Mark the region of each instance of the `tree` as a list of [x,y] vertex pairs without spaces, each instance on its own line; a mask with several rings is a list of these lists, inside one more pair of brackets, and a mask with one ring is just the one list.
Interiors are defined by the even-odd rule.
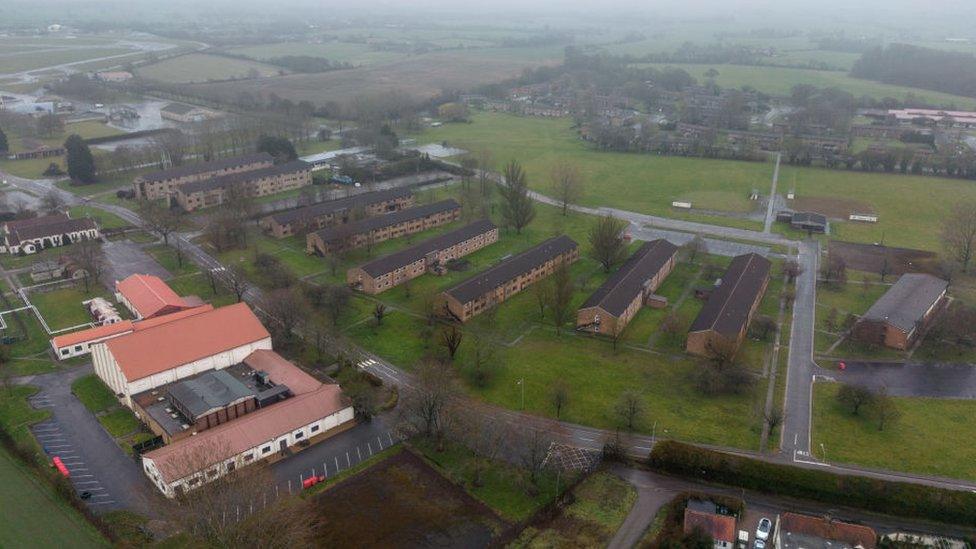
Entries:
[[488,149],[483,149],[477,154],[478,176],[479,188],[482,194],[486,199],[490,196],[492,187],[491,182],[491,171],[494,166],[494,161],[492,153]]
[[706,240],[699,234],[696,234],[695,237],[681,246],[685,256],[689,262],[694,263],[697,257],[708,253]]
[[381,302],[379,302],[375,305],[372,313],[376,321],[377,326],[381,326],[384,317],[386,312],[386,305]]
[[636,423],[641,419],[644,413],[644,405],[639,393],[634,390],[628,390],[621,394],[615,407],[615,411],[622,423],[629,431],[633,431]]
[[92,239],[84,239],[72,247],[69,255],[76,265],[84,271],[83,281],[86,292],[90,291],[93,281],[98,281],[102,274],[105,264],[105,256],[99,241]]
[[785,421],[785,414],[782,408],[774,405],[768,412],[763,412],[764,420],[768,429],[768,433],[771,434]]
[[286,342],[291,342],[295,336],[295,330],[309,315],[309,307],[307,301],[297,288],[282,288],[267,292],[263,301],[263,308],[270,318],[274,321],[272,325],[277,337]]
[[96,168],[94,159],[88,146],[78,134],[73,134],[67,138],[64,144],[66,152],[68,174],[73,181],[80,184],[89,184],[94,182],[96,177]]
[[560,419],[562,409],[569,403],[569,386],[563,381],[558,379],[552,386],[550,390],[550,402],[552,403],[557,419]]
[[543,320],[545,316],[545,308],[551,302],[552,287],[548,284],[540,281],[532,286],[532,292],[536,300],[537,305],[539,309],[540,320]]
[[572,300],[575,289],[575,284],[572,278],[568,263],[563,263],[556,267],[555,271],[552,276],[552,288],[550,298],[550,308],[553,322],[557,335],[559,335],[563,326],[568,322],[573,313],[572,304]]
[[609,214],[597,219],[591,228],[588,235],[591,256],[601,264],[605,272],[609,272],[612,266],[623,260],[626,253],[626,244],[622,233],[628,224],[624,221]]
[[856,385],[843,384],[839,389],[836,396],[838,403],[851,410],[852,415],[859,415],[860,411],[874,402],[874,395],[871,390],[864,386]]
[[957,203],[950,213],[944,220],[942,226],[942,234],[943,246],[950,257],[959,263],[963,272],[967,272],[970,263],[976,250],[976,201]]
[[518,429],[514,434],[514,446],[520,457],[523,468],[529,472],[533,490],[537,490],[536,484],[540,473],[543,471],[552,442],[543,431],[531,428]]
[[349,382],[343,384],[343,391],[348,398],[352,401],[354,411],[357,416],[368,421],[377,413],[378,408],[375,389],[362,377],[357,377]]
[[513,159],[504,169],[504,181],[499,186],[502,197],[502,215],[508,225],[515,228],[517,234],[521,234],[522,229],[526,227],[534,218],[536,213],[534,203],[529,195],[528,185],[526,176],[520,164]]
[[258,138],[256,150],[259,152],[265,152],[272,156],[276,164],[286,162],[297,159],[297,153],[294,146],[290,140],[284,137],[280,137],[267,135],[263,135]]
[[55,189],[51,189],[46,192],[41,199],[41,206],[46,212],[53,213],[58,211],[65,206],[65,202],[60,193]]
[[454,370],[443,361],[428,357],[418,364],[415,385],[415,389],[406,394],[401,412],[403,419],[419,433],[427,437],[441,434],[443,428],[447,422],[445,415],[448,403],[455,396],[457,391]]
[[478,387],[484,388],[490,384],[493,378],[495,370],[500,366],[500,355],[498,351],[498,343],[490,332],[483,329],[474,332],[472,336],[470,359],[472,381]]
[[795,281],[803,272],[801,265],[795,260],[788,260],[782,264],[783,274],[787,277],[787,282],[790,284],[794,283]]
[[768,341],[770,336],[775,333],[777,326],[776,322],[772,317],[765,315],[757,315],[751,324],[749,330],[752,337],[761,341]]
[[874,409],[878,423],[878,430],[882,431],[901,416],[901,413],[892,397],[890,397],[886,387],[882,387],[875,395]]
[[347,308],[352,296],[351,290],[345,284],[338,284],[336,285],[330,285],[326,287],[324,307],[333,327],[337,327],[342,316]]
[[150,201],[146,200],[139,203],[138,210],[140,217],[150,229],[160,234],[164,239],[164,244],[169,245],[168,238],[170,234],[179,230],[183,222],[183,217],[177,210],[167,207],[156,201]]
[[5,153],[9,151],[9,146],[7,137],[1,127],[0,130],[0,153]]
[[236,264],[226,268],[223,272],[224,274],[221,279],[226,287],[235,295],[237,302],[241,302],[250,285],[247,279],[246,274],[242,267]]
[[463,331],[454,325],[448,327],[441,330],[440,335],[440,343],[448,352],[449,359],[453,361],[458,350],[463,340]]
[[582,177],[579,167],[573,164],[561,163],[555,166],[551,173],[551,185],[553,193],[561,205],[563,217],[567,215],[569,206],[579,200],[582,195],[583,186]]
[[465,104],[461,103],[451,102],[443,104],[438,107],[438,116],[443,119],[452,122],[463,122],[467,121],[469,113],[468,108]]

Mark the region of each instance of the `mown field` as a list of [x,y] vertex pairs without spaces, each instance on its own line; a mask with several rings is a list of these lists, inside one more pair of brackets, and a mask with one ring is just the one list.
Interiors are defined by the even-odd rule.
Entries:
[[153,64],[140,67],[138,72],[143,78],[173,83],[205,82],[211,80],[224,80],[236,78],[246,78],[253,74],[263,77],[277,75],[281,69],[267,64],[215,55],[201,54],[194,53],[164,60]]
[[[569,119],[543,119],[486,113],[475,115],[471,124],[451,124],[428,129],[416,136],[418,142],[444,142],[471,151],[488,150],[493,153],[496,169],[512,158],[524,163],[532,188],[544,192],[550,191],[549,174],[554,166],[568,162],[579,165],[587,181],[580,204],[591,206],[609,206],[655,215],[757,229],[760,223],[735,218],[704,215],[675,210],[669,206],[675,200],[690,198],[699,206],[732,211],[741,209],[744,197],[754,188],[767,195],[771,182],[772,164],[639,154],[605,152],[590,148],[578,138]],[[798,198],[815,197],[848,199],[869,205],[880,216],[877,224],[841,222],[831,224],[831,238],[870,243],[882,241],[887,245],[941,251],[940,230],[941,221],[957,200],[976,199],[976,186],[969,181],[944,178],[799,167],[782,165],[778,190],[784,194],[789,188],[796,188]]]

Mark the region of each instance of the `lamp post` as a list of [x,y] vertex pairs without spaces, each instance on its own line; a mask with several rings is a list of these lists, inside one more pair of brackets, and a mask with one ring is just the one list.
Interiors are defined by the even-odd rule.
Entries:
[[520,409],[524,410],[524,378],[520,378],[517,382],[517,385],[520,386],[521,392],[521,402]]

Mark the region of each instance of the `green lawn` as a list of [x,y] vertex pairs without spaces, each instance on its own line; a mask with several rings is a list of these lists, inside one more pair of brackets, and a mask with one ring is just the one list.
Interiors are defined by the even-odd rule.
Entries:
[[105,411],[118,405],[118,402],[114,395],[96,374],[90,374],[77,379],[72,385],[72,393],[93,413],[97,413]]
[[69,210],[69,215],[74,218],[90,217],[96,222],[101,229],[111,229],[129,226],[132,225],[112,213],[90,206],[72,206]]
[[71,63],[132,52],[130,48],[106,47],[104,48],[80,49],[68,49],[28,53],[5,57],[0,57],[0,73],[10,73],[38,69],[67,63]]
[[840,384],[827,383],[815,385],[813,411],[813,449],[816,456],[822,458],[821,443],[825,449],[827,461],[969,480],[976,480],[976,462],[972,458],[972,447],[967,442],[976,438],[976,423],[971,420],[976,412],[976,401],[918,398],[894,398],[901,417],[881,432],[871,410],[862,411],[860,417],[854,416],[835,400]]
[[0,547],[108,547],[108,543],[98,533],[79,513],[63,502],[50,486],[33,476],[31,471],[18,462],[4,449],[0,448],[0,501],[4,502],[3,511],[0,515]]
[[205,82],[211,80],[225,80],[235,78],[247,78],[254,72],[260,77],[276,76],[281,69],[267,64],[215,55],[192,53],[140,67],[137,72],[143,78],[173,83]]
[[31,303],[38,309],[48,325],[53,330],[58,330],[92,323],[92,318],[82,302],[104,294],[94,287],[92,292],[85,292],[82,284],[75,287],[69,287],[48,291],[34,291],[28,294]]
[[120,409],[107,413],[98,417],[99,421],[109,434],[115,438],[123,437],[139,429],[141,425],[131,411],[125,408]]
[[[839,338],[843,330],[843,324],[849,313],[853,313],[859,317],[868,311],[872,304],[887,291],[890,286],[877,283],[877,277],[867,278],[873,283],[865,285],[861,282],[853,280],[853,274],[845,285],[829,285],[819,284],[817,292],[816,328],[815,348],[818,355],[850,359],[858,358],[882,360],[904,359],[907,355],[896,350],[883,347],[865,345],[848,337],[831,352],[826,352]],[[833,314],[835,325],[831,328],[829,319]]]
[[339,62],[346,62],[356,65],[365,65],[391,62],[405,57],[404,53],[389,51],[375,50],[368,44],[333,42],[322,44],[318,44],[294,42],[281,42],[283,43],[265,44],[232,48],[231,53],[241,54],[261,60],[266,60],[270,58],[294,55],[302,55],[320,57]]
[[6,389],[0,389],[0,422],[18,444],[22,444],[28,447],[34,447],[39,454],[41,450],[29,429],[30,425],[47,419],[50,415],[49,411],[41,409],[36,409],[30,406],[27,399],[39,391],[38,387],[17,385]]

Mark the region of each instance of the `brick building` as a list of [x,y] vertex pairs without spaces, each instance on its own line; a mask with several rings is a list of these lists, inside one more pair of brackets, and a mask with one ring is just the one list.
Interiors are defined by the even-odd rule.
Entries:
[[576,329],[609,335],[619,335],[673,269],[677,260],[678,247],[663,238],[645,243],[599,288],[586,300],[577,312]]
[[301,160],[296,160],[290,162],[250,171],[239,172],[183,184],[177,187],[175,197],[177,202],[185,211],[190,212],[200,209],[220,205],[225,201],[231,188],[235,187],[248,197],[260,197],[312,185],[311,165]]
[[498,228],[489,220],[483,219],[456,230],[424,241],[410,247],[382,257],[360,266],[347,270],[347,282],[356,289],[368,294],[377,294],[428,272],[440,273],[445,269],[444,265],[450,261],[465,256],[498,241]]
[[547,240],[536,246],[504,261],[485,271],[441,293],[438,297],[438,309],[446,315],[458,320],[464,322],[491,307],[504,301],[542,279],[550,275],[561,265],[574,263],[579,258],[579,249],[577,243],[567,236],[562,235]]
[[689,353],[706,357],[714,352],[736,351],[744,338],[750,321],[761,301],[768,284],[771,266],[770,261],[755,253],[748,253],[734,258],[715,288],[710,294],[706,303],[692,324],[686,342],[686,349]]
[[155,200],[171,196],[180,185],[230,174],[266,168],[273,165],[273,157],[267,153],[262,152],[240,156],[219,159],[212,161],[185,165],[150,173],[136,177],[133,181],[133,188],[137,198]]
[[408,189],[393,189],[381,191],[364,193],[336,200],[323,202],[278,213],[262,218],[259,224],[267,233],[277,238],[284,238],[311,230],[316,230],[331,226],[347,223],[358,214],[368,217],[401,210],[415,205],[413,193]]
[[32,254],[51,247],[58,247],[85,240],[98,239],[100,235],[97,225],[91,218],[70,218],[67,214],[58,213],[38,217],[11,221],[3,223],[0,251],[12,254]]
[[902,275],[896,283],[880,298],[871,307],[856,323],[852,334],[854,338],[867,343],[875,344],[906,351],[925,331],[946,302],[948,281],[926,274],[910,273]]
[[324,228],[306,235],[306,249],[309,254],[325,255],[337,250],[350,250],[381,242],[390,239],[412,234],[449,223],[460,218],[461,207],[454,199],[447,199],[436,203],[414,207],[382,215],[367,218],[347,224]]

